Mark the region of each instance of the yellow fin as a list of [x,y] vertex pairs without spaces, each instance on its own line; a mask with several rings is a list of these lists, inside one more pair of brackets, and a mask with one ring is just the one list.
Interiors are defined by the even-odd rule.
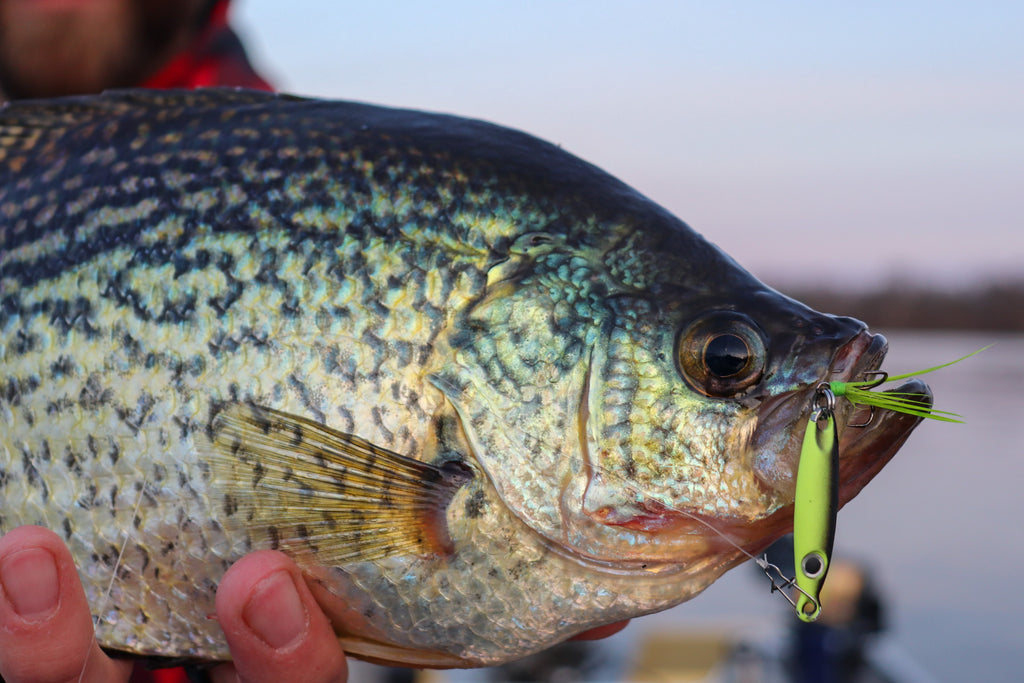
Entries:
[[213,421],[214,475],[224,486],[223,510],[232,520],[245,526],[259,543],[262,534],[269,547],[279,548],[299,557],[312,553],[317,563],[330,566],[397,555],[435,555],[452,551],[444,514],[454,492],[471,478],[470,469],[457,462],[438,467],[383,449],[363,439],[331,429],[306,418],[254,405],[233,403],[221,410]]

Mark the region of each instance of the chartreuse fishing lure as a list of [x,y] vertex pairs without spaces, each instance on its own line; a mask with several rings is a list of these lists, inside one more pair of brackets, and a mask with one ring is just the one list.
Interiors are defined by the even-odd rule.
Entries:
[[[925,418],[948,422],[962,422],[958,414],[933,409],[922,401],[919,395],[908,393],[870,391],[886,382],[901,380],[929,373],[961,361],[985,349],[980,349],[957,360],[920,371],[893,376],[878,372],[879,379],[856,382],[824,382],[818,385],[804,437],[798,467],[794,508],[794,554],[796,577],[786,581],[781,587],[772,580],[774,588],[785,588],[796,585],[796,600],[786,597],[795,608],[798,617],[805,622],[815,621],[821,613],[820,593],[829,568],[838,512],[838,471],[839,461],[838,432],[834,415],[837,398],[844,398],[854,404],[900,412]],[[770,569],[782,573],[766,561],[758,561],[771,579]]]
[[838,505],[838,436],[834,414],[836,393],[828,383],[821,383],[815,392],[814,408],[805,431],[798,468],[794,506],[794,555],[796,571],[797,600],[795,606],[797,614],[803,621],[814,621],[820,614],[819,594],[828,570],[833,545]]

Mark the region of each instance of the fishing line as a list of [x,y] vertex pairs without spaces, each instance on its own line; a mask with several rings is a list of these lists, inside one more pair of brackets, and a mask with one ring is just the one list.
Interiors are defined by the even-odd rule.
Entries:
[[[787,577],[778,566],[768,561],[767,555],[756,556],[741,546],[727,534],[713,525],[707,520],[680,507],[662,502],[656,501],[668,511],[687,517],[708,529],[747,558],[755,562],[765,573],[771,584],[771,592],[779,592],[796,609],[797,601],[790,597],[785,591],[791,588],[811,599],[796,583],[796,578]],[[643,494],[640,489],[620,475],[609,471],[603,468],[599,468],[600,474],[620,483],[626,491],[632,493],[638,498],[642,498]],[[774,570],[776,577],[771,576]]]
[[[134,526],[134,521],[137,517],[148,481],[148,476],[144,478],[134,505],[129,525],[123,532],[125,537],[117,556],[110,580],[98,606],[96,616],[92,618],[93,626],[93,638],[95,642],[99,624],[102,620],[104,612],[112,594],[112,590],[128,544],[131,539],[131,530]],[[82,667],[77,683],[82,683],[92,651],[92,641],[84,657]]]

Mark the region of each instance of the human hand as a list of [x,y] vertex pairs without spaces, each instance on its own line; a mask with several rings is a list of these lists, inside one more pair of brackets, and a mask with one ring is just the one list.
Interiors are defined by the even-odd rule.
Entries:
[[216,604],[218,619],[231,651],[233,662],[218,666],[210,675],[215,683],[255,683],[285,681],[333,682],[347,680],[347,662],[332,626],[315,601],[297,566],[284,554],[274,551],[258,551],[242,558],[228,570],[217,591]]
[[[90,611],[71,556],[60,537],[41,527],[20,527],[0,537],[0,674],[7,683],[126,682],[131,674],[132,662],[108,657],[95,642]],[[347,673],[346,660],[328,621],[317,606],[294,563],[281,553],[262,551],[244,557],[227,572],[216,595],[217,616],[235,661],[212,668],[211,677],[216,683],[258,683],[283,680],[322,681],[345,681]]]
[[[7,683],[124,682],[131,676],[132,660],[108,657],[95,641],[90,610],[69,551],[57,535],[42,527],[24,526],[0,536],[0,674]],[[215,666],[209,673],[214,683],[256,683],[285,680],[320,681],[345,681],[347,674],[346,660],[329,622],[318,607],[295,564],[282,553],[261,550],[241,559],[225,574],[216,597],[217,617],[232,651],[233,662]],[[618,622],[580,634],[575,639],[604,638],[622,629],[628,622]]]

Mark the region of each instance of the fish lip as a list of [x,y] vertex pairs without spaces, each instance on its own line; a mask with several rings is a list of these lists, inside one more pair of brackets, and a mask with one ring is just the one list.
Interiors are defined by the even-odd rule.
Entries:
[[[853,499],[892,458],[923,418],[888,410],[861,409],[848,403],[844,415],[837,416],[842,420],[839,443],[840,460],[839,481],[839,502],[841,506]],[[862,352],[852,359],[852,365],[847,372],[843,366],[849,359],[846,355],[856,349],[844,348],[847,354],[838,354],[831,373],[841,375],[840,381],[866,381],[885,378],[880,368],[888,350],[888,343],[883,335],[874,334]],[[929,385],[918,379],[910,379],[899,386],[882,393],[913,394],[919,396],[922,402],[930,406],[934,398]]]
[[888,341],[882,334],[874,334],[864,330],[848,343],[839,349],[830,366],[830,375],[847,375],[845,381],[856,381],[865,380],[879,369],[888,351]]
[[[923,421],[923,417],[887,410],[876,410],[869,425],[862,428],[848,425],[840,434],[840,479],[839,502],[841,506],[853,499],[892,458],[917,426]],[[915,378],[883,393],[913,394],[920,397],[923,402],[930,406],[933,401],[932,391],[926,383]]]

